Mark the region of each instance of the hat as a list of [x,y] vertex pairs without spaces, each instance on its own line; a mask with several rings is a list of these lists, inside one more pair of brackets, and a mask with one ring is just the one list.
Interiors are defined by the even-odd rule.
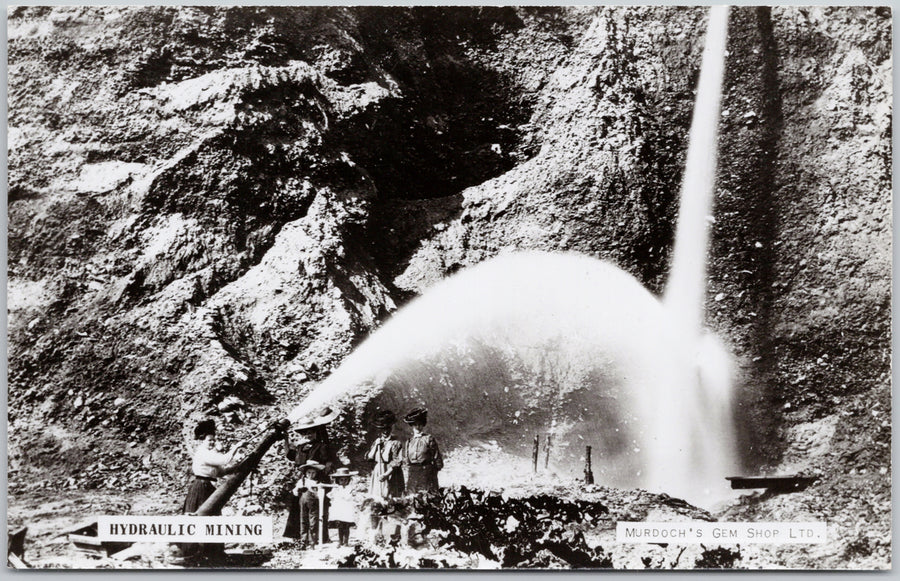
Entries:
[[299,466],[299,470],[303,471],[307,469],[323,470],[325,467],[324,465],[311,460],[308,460],[307,462]]
[[427,410],[424,408],[416,408],[408,413],[404,418],[404,422],[408,424],[423,423],[427,422]]
[[346,467],[339,467],[332,473],[331,478],[334,480],[341,478],[349,478],[353,476],[358,475],[358,472],[352,472]]
[[389,427],[393,425],[396,421],[396,416],[392,411],[388,410],[384,410],[377,413],[373,421],[373,425],[377,428],[381,429]]
[[194,438],[198,440],[202,439],[209,435],[216,435],[216,425],[214,419],[208,419],[200,422],[194,427]]
[[339,412],[327,407],[322,410],[321,414],[307,416],[294,425],[294,430],[301,431],[328,424],[338,417]]

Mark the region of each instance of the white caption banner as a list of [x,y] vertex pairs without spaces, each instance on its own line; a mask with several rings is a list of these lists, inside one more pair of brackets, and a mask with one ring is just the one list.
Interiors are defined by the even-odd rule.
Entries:
[[616,530],[616,538],[618,543],[665,543],[674,544],[707,543],[733,544],[744,543],[770,543],[775,544],[798,543],[822,543],[826,541],[827,527],[825,523],[817,522],[769,522],[761,523],[739,522],[689,522],[667,523],[635,522],[618,522]]
[[150,516],[124,515],[120,516],[98,516],[98,537],[100,541],[144,542],[174,542],[215,543],[234,542],[271,543],[273,538],[273,522],[271,516],[195,516],[185,515],[163,516]]

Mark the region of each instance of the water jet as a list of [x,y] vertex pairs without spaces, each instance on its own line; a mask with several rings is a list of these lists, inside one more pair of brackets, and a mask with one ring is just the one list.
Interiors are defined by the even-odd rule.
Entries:
[[716,139],[728,12],[726,7],[712,7],[692,124],[671,273],[663,301],[654,296],[633,277],[611,264],[577,253],[509,252],[461,271],[439,283],[399,311],[359,347],[288,416],[292,421],[341,398],[362,397],[372,410],[377,405],[401,411],[423,403],[432,410],[429,426],[446,448],[490,442],[530,463],[534,435],[552,432],[555,447],[554,471],[577,476],[584,465],[580,452],[589,444],[596,453],[597,483],[615,486],[648,488],[702,503],[727,488],[724,477],[736,464],[730,406],[730,364],[726,351],[717,339],[703,330],[707,227],[714,187]]

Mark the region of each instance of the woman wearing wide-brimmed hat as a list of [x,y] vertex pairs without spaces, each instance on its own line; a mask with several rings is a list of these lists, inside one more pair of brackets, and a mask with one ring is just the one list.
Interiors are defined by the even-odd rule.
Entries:
[[[300,479],[303,475],[300,467],[309,462],[321,464],[322,468],[316,472],[315,478],[317,482],[330,483],[330,475],[336,466],[340,464],[336,454],[329,440],[326,426],[337,418],[340,413],[329,408],[325,408],[321,412],[298,421],[293,427],[300,437],[300,442],[296,445],[292,444],[288,435],[285,435],[285,449],[287,458],[292,461],[296,467],[295,478]],[[296,537],[300,535],[300,505],[298,497],[294,497],[289,508],[288,520],[283,536]],[[327,523],[329,501],[326,496],[324,517]],[[323,542],[329,542],[327,527],[322,537]]]
[[402,468],[402,453],[403,445],[392,432],[396,419],[395,414],[387,409],[376,414],[373,423],[374,427],[379,431],[379,436],[373,443],[366,457],[375,463],[370,479],[369,493],[372,498],[381,501],[402,496],[404,492],[404,478]]
[[403,463],[407,468],[408,478],[406,484],[406,494],[413,494],[421,491],[434,492],[439,492],[437,473],[443,468],[443,460],[436,439],[431,435],[424,432],[424,428],[427,422],[427,410],[423,408],[415,408],[404,417],[404,421],[413,429],[413,434],[405,444],[403,450]]

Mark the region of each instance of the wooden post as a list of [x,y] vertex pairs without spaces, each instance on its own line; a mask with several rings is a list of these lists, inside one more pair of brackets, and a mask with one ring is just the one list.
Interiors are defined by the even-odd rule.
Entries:
[[539,435],[536,434],[534,437],[533,452],[533,472],[535,473],[537,472],[539,455]]
[[592,472],[591,457],[591,446],[586,446],[586,462],[584,474],[586,484],[594,484],[594,477]]
[[552,439],[552,434],[547,433],[547,438],[546,446],[545,465],[545,470],[549,465],[550,454]]
[[317,489],[317,493],[319,509],[318,520],[318,545],[324,544],[324,531],[327,526],[327,522],[325,522],[325,506],[326,488],[332,488],[336,485],[325,484],[323,483],[319,483],[314,485]]
[[318,519],[318,535],[317,539],[319,545],[324,544],[324,527],[327,526],[324,522],[325,514],[324,516],[325,504],[325,488],[321,485],[317,487],[317,493],[319,510]]

